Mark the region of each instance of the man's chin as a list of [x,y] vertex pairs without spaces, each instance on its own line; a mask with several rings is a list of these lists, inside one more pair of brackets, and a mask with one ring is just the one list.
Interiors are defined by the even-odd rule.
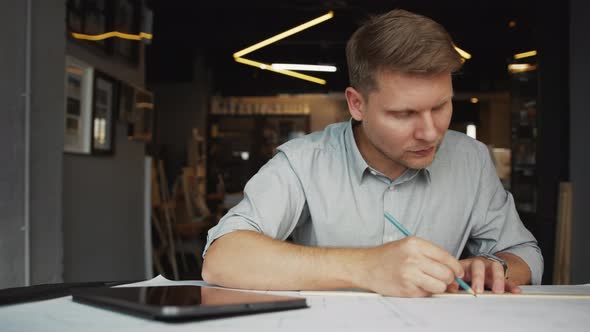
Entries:
[[425,154],[410,152],[409,153],[404,161],[405,166],[409,168],[417,169],[421,169],[427,167],[432,164],[438,151],[440,147],[440,144],[436,144],[430,153]]
[[435,154],[434,153],[430,155],[425,157],[419,158],[413,158],[409,160],[405,160],[404,164],[405,164],[406,167],[414,169],[422,169],[427,167],[433,163]]

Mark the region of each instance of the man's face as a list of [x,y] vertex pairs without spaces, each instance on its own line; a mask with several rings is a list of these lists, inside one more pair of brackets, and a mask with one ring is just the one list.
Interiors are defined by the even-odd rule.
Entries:
[[[377,90],[370,92],[366,99],[352,88],[347,89],[347,97],[351,113],[356,120],[362,121],[362,130],[358,131],[360,136],[357,140],[361,152],[369,164],[388,175],[395,174],[400,174],[407,168],[421,169],[431,164],[450,122],[452,114],[452,81],[450,73],[431,76],[421,76],[402,74],[389,71],[381,71],[377,76]],[[355,101],[355,92],[357,99],[357,111],[353,110]]]

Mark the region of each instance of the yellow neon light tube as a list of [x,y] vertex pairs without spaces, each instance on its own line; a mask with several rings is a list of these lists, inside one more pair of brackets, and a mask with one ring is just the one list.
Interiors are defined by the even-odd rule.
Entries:
[[471,59],[471,54],[463,50],[457,46],[453,44],[454,49],[464,58],[467,59]]
[[273,43],[299,32],[330,19],[334,16],[333,11],[331,11],[326,14],[281,33],[246,48],[233,54],[234,58],[238,58]]
[[523,64],[509,64],[508,67],[508,71],[511,73],[519,73],[528,71],[532,71],[537,69],[537,65],[533,65],[525,63],[521,63]]
[[336,72],[337,70],[336,66],[326,65],[317,65],[301,64],[279,63],[272,63],[271,66],[276,69],[294,70],[305,71],[331,72]]
[[237,62],[256,67],[260,69],[267,70],[283,74],[289,76],[312,82],[323,85],[325,85],[326,81],[322,79],[313,76],[307,75],[292,71],[288,70],[272,68],[274,67],[272,65],[259,62],[243,58],[237,57],[233,59]]
[[514,57],[514,59],[520,59],[528,57],[535,56],[537,55],[537,51],[535,50],[531,50],[533,51],[524,52],[515,54]]
[[103,40],[109,38],[117,37],[119,38],[131,40],[152,39],[154,35],[143,32],[141,32],[137,35],[133,34],[129,34],[116,31],[113,31],[105,33],[96,35],[91,35],[76,33],[72,32],[71,34],[74,38],[87,40],[94,41]]

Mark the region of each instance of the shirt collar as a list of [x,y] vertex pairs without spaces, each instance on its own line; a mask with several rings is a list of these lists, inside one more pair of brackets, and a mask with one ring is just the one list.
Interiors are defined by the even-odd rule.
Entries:
[[444,161],[441,161],[442,155],[444,152],[446,144],[446,138],[447,136],[446,133],[439,147],[438,151],[436,151],[435,157],[432,163],[426,167],[425,166],[424,171],[425,177],[429,183],[431,182],[431,178],[433,173],[437,174],[436,173],[436,171]]
[[[429,165],[423,169],[421,170],[421,174],[422,172],[424,178],[426,179],[429,184],[431,181],[432,166],[434,162],[433,160],[433,163]],[[435,156],[435,160],[436,162],[436,158]]]
[[345,140],[346,144],[347,158],[351,166],[351,172],[358,182],[360,183],[362,179],[365,172],[369,167],[368,165],[362,156],[359,150],[354,137],[353,126],[354,120],[355,119],[351,118],[346,128],[345,133]]

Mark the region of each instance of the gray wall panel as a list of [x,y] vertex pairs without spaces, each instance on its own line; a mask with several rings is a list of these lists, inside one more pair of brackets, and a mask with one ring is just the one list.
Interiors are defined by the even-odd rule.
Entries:
[[31,131],[30,135],[31,143],[31,199],[30,208],[31,230],[31,284],[37,284],[63,281],[63,243],[62,220],[62,168],[65,97],[64,87],[65,57],[65,0],[33,1],[32,13],[33,17],[32,50],[32,76]]
[[[138,141],[128,141],[124,124],[118,123],[114,143],[114,154],[110,156],[64,154],[63,167],[63,209],[64,231],[64,278],[66,282],[97,280],[145,279],[144,226],[144,171],[145,143]],[[66,53],[117,79],[138,87],[144,87],[144,49],[140,47],[139,64],[131,65],[121,58],[108,56],[96,49],[85,47],[69,40],[66,44]]]
[[116,135],[116,150],[114,156],[97,156],[66,154],[64,158],[64,261],[65,267],[64,278],[65,282],[100,280],[124,280],[145,278],[144,239],[143,223],[144,219],[143,207],[144,203],[144,146],[143,142],[129,141],[125,134],[125,126],[118,125]]
[[590,245],[588,241],[590,234],[590,207],[588,203],[590,198],[590,157],[588,143],[588,127],[590,123],[590,108],[588,102],[590,71],[590,40],[588,36],[590,29],[590,2],[581,0],[572,0],[570,10],[570,94],[570,175],[572,183],[573,193],[572,258],[572,283],[590,283]]
[[26,5],[24,1],[16,0],[6,0],[0,13],[0,38],[2,42],[0,46],[0,103],[0,288],[19,286],[23,286],[25,281],[24,268],[24,232],[20,229],[24,224],[24,144],[25,140],[24,113],[24,99],[22,95],[25,88],[25,21]]

